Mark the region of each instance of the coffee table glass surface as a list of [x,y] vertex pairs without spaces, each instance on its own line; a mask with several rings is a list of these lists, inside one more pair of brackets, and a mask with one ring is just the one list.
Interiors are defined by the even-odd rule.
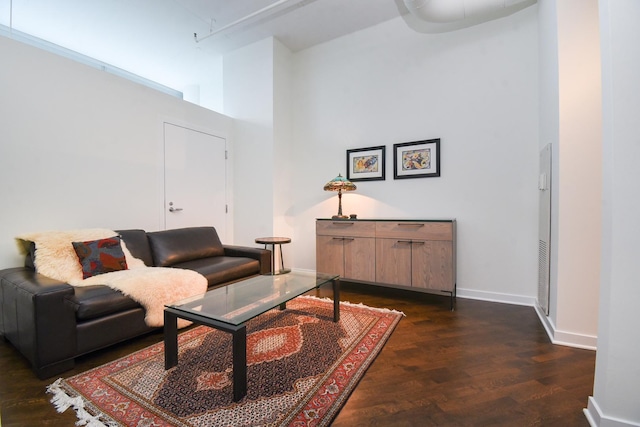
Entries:
[[277,307],[284,311],[287,302],[309,291],[328,283],[333,285],[333,321],[338,322],[340,317],[339,276],[313,272],[292,272],[282,275],[264,275],[247,279],[208,291],[204,294],[199,295],[165,306],[164,317],[165,369],[170,369],[178,364],[177,318],[182,318],[232,334],[232,349],[233,401],[237,402],[247,395],[247,387],[246,322],[263,313]]
[[197,316],[202,316],[233,325],[240,325],[253,318],[296,297],[337,279],[338,275],[297,271],[282,275],[266,275],[258,276],[208,291],[204,294],[198,295],[175,302],[167,307]]

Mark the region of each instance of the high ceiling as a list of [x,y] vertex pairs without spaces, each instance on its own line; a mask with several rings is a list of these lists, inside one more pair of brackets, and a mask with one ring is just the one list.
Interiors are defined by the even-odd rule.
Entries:
[[[379,23],[400,16],[403,8],[402,0],[90,0],[0,0],[0,23],[17,31],[29,34],[180,90],[190,84],[197,84],[222,54],[273,35],[294,52]],[[194,32],[198,35],[199,43],[194,39]]]
[[215,0],[175,0],[175,2],[201,20],[197,38],[207,37],[211,32],[215,33],[207,38],[208,48],[217,52],[224,52],[269,36],[274,36],[295,52],[312,46],[399,16],[398,6],[394,0]]
[[[402,16],[409,27],[420,32],[448,31],[503,16],[533,4],[536,0],[473,0],[443,0],[429,4],[437,4],[439,9],[463,10],[470,18],[451,23],[425,22],[410,15],[405,4],[422,4],[420,0],[61,0],[0,0],[0,24],[12,31],[15,36],[23,33],[63,47],[185,93],[193,90],[199,94],[207,92],[206,98],[221,103],[222,55],[272,35],[294,52],[302,50],[347,34]],[[222,106],[205,102],[193,101],[217,110]],[[484,10],[491,13],[473,15]]]

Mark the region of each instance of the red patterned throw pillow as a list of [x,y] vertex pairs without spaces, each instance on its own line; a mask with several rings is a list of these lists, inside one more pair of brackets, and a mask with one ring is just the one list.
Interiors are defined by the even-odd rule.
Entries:
[[121,244],[121,239],[118,235],[114,237],[84,242],[72,242],[75,251],[82,267],[83,275],[84,279],[97,275],[114,271],[127,270],[127,265],[124,253]]

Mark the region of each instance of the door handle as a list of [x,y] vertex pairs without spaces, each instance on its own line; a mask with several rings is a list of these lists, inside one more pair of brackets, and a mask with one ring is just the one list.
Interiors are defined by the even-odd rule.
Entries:
[[174,204],[173,202],[169,202],[169,212],[178,212],[183,210],[183,208],[176,208],[173,206]]

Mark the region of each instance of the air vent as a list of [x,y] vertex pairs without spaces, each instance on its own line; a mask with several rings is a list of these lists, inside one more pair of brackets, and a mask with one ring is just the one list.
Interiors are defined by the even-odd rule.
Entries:
[[549,289],[550,285],[549,268],[549,259],[548,242],[539,239],[539,258],[538,263],[539,267],[538,272],[538,304],[547,316],[549,313]]

